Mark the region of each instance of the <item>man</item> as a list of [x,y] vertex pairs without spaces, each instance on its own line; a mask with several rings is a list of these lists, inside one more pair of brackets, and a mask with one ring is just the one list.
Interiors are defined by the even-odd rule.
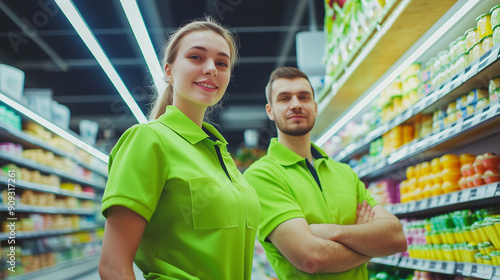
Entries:
[[375,202],[357,176],[348,165],[333,161],[318,147],[311,142],[310,132],[317,116],[317,105],[314,99],[314,93],[307,76],[296,68],[285,67],[274,70],[266,89],[267,102],[266,109],[269,118],[276,123],[278,137],[271,140],[267,155],[256,162],[243,174],[258,193],[262,210],[258,237],[266,252],[267,257],[281,280],[294,279],[340,279],[347,280],[368,279],[366,264],[372,257],[382,257],[406,250],[406,241],[401,224],[397,218]]

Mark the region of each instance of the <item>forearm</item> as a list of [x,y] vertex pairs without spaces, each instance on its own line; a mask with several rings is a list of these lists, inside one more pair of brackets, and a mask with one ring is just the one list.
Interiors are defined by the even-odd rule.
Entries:
[[387,218],[380,218],[364,224],[352,225],[340,225],[330,224],[325,226],[329,227],[329,236],[322,236],[330,240],[338,242],[344,245],[352,250],[364,255],[372,257],[379,257],[391,255],[398,252],[402,252],[406,250],[406,239],[403,233],[401,224],[398,220]]
[[102,280],[136,280],[135,275],[132,264],[121,264],[113,260],[111,263],[104,261],[101,258],[101,262],[98,269],[100,278]]
[[304,259],[304,266],[302,270],[309,273],[336,273],[346,271],[355,268],[369,261],[372,258],[358,253],[337,242],[318,238],[313,242],[315,243],[312,248],[312,252],[309,257]]

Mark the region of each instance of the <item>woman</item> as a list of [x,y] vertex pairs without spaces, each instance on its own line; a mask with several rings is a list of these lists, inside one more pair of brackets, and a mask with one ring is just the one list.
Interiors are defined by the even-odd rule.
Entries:
[[136,125],[125,132],[111,152],[109,163],[109,176],[102,203],[102,214],[107,217],[99,270],[102,279],[135,279],[132,266],[133,260],[143,272],[146,279],[250,279],[255,236],[261,210],[255,191],[248,184],[235,165],[226,148],[227,143],[217,130],[203,121],[206,110],[221,99],[227,87],[237,54],[234,38],[230,32],[208,17],[202,21],[192,22],[177,30],[170,38],[164,49],[163,64],[168,84],[167,90],[155,103],[149,118],[155,119],[147,124]]

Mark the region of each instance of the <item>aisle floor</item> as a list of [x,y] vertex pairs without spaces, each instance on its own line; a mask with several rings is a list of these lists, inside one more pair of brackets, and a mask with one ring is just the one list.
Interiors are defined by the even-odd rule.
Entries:
[[[97,271],[92,271],[87,274],[83,275],[79,277],[73,278],[70,280],[100,280],[100,277]],[[136,265],[134,263],[134,269],[136,280],[144,280],[144,278],[142,275],[142,273]]]

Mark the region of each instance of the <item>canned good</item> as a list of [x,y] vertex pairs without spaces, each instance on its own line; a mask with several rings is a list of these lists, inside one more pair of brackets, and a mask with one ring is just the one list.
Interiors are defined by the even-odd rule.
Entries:
[[466,45],[468,52],[478,41],[479,43],[479,36],[478,32],[477,27],[475,27],[467,30],[464,35],[466,40]]
[[493,30],[493,44],[496,44],[500,42],[500,23],[498,26],[497,24]]
[[491,21],[491,26],[495,26],[499,24],[500,24],[500,5],[496,5],[490,10],[491,16],[490,23]]
[[486,52],[494,46],[492,35],[488,35],[481,39],[482,43],[482,47],[484,52]]
[[474,61],[480,58],[484,53],[484,51],[482,47],[482,42],[478,42],[470,49],[469,53],[471,61]]
[[456,53],[457,57],[458,57],[463,54],[467,52],[467,49],[466,40],[465,36],[460,36],[456,41],[456,46],[455,44],[456,49]]
[[487,13],[489,14],[484,14],[479,16],[476,20],[477,24],[478,34],[480,39],[492,34],[491,18],[491,14]]
[[489,82],[488,90],[490,94],[495,90],[500,88],[500,76],[499,76],[492,78]]

